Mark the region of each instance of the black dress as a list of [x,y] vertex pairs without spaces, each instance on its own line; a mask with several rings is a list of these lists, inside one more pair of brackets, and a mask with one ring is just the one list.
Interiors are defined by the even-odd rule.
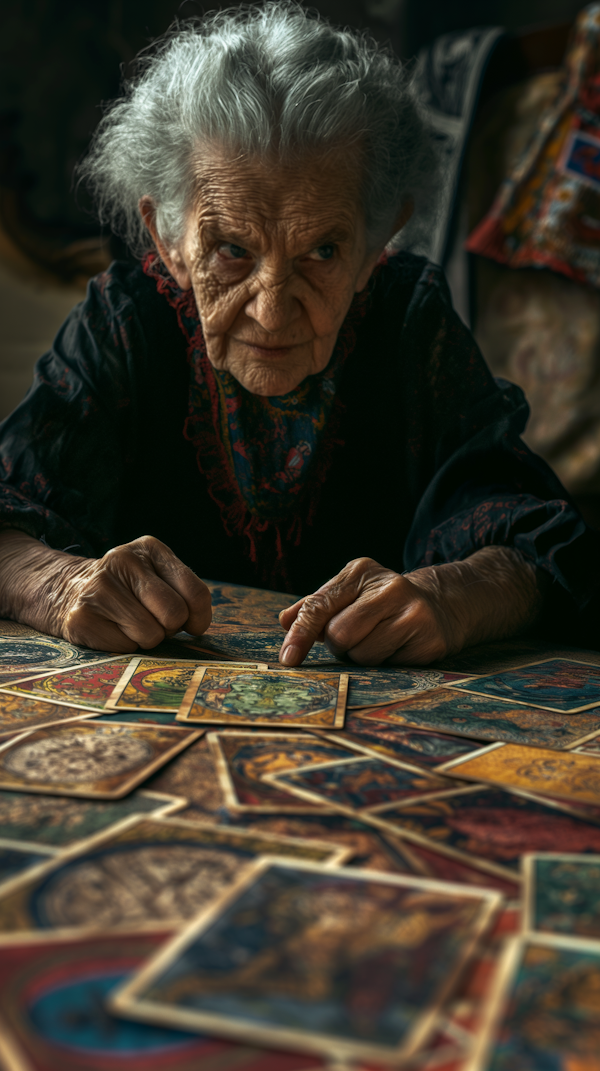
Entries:
[[232,474],[213,452],[209,466],[203,463],[203,440],[184,434],[191,412],[189,345],[175,297],[140,267],[117,262],[89,283],[86,300],[75,308],[57,335],[52,349],[38,361],[34,383],[23,402],[0,428],[0,526],[18,528],[58,548],[75,547],[77,553],[95,556],[146,533],[160,538],[199,575],[304,594],[315,589],[353,558],[367,556],[398,572],[464,558],[490,543],[514,546],[552,577],[546,621],[592,624],[599,585],[600,536],[587,528],[552,470],[521,441],[529,410],[519,387],[492,378],[473,339],[452,308],[442,271],[411,254],[398,254],[376,272],[339,382],[333,428],[324,441],[292,516],[274,521],[252,517],[254,536],[249,538],[241,496],[235,504],[239,523],[233,523],[232,502],[214,488],[232,487]]

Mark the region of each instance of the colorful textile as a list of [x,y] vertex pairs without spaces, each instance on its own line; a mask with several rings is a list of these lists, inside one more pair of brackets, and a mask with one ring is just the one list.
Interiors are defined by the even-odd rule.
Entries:
[[545,267],[561,273],[576,281],[600,287],[600,4],[590,4],[579,14],[566,58],[563,86],[554,105],[543,116],[537,134],[501,188],[491,210],[469,237],[465,249],[512,267]]
[[356,295],[337,340],[330,362],[322,373],[307,377],[296,390],[280,397],[267,398],[249,393],[227,372],[214,369],[208,358],[203,334],[192,290],[182,291],[154,251],[144,258],[143,269],[174,309],[188,345],[188,361],[191,372],[188,413],[183,435],[196,446],[198,467],[208,477],[210,494],[219,505],[227,533],[245,534],[250,539],[252,560],[256,560],[256,540],[268,522],[285,522],[283,532],[277,528],[277,550],[280,557],[282,536],[299,540],[302,528],[294,509],[309,487],[313,490],[321,484],[328,466],[333,445],[341,446],[336,409],[336,389],[346,358],[355,345],[355,327],[365,314],[377,269],[368,290]]

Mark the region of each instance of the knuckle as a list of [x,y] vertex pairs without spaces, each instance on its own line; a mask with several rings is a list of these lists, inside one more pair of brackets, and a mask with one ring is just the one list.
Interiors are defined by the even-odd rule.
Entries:
[[143,549],[151,549],[164,546],[157,538],[148,534],[139,537],[125,546],[135,547],[139,547]]
[[373,565],[378,566],[378,564],[372,559],[368,557],[360,557],[353,559],[347,563],[346,568],[353,569],[363,569],[368,568]]
[[131,544],[125,544],[110,549],[98,562],[98,569],[100,572],[105,571],[119,571],[125,565],[132,562],[135,556]]
[[314,619],[320,619],[333,612],[332,600],[330,594],[326,592],[318,592],[311,595],[307,596],[298,614],[297,623],[302,624],[306,622],[309,623]]

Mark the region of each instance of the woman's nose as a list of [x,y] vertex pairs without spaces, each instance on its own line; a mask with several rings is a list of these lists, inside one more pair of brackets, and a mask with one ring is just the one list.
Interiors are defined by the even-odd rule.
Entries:
[[245,306],[246,314],[253,319],[264,330],[272,334],[286,330],[298,319],[301,313],[301,308],[298,300],[293,294],[290,279],[280,283],[260,284],[256,292]]

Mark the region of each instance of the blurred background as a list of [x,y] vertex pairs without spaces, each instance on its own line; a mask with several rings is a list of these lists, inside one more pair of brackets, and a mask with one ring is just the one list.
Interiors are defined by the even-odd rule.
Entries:
[[[575,0],[366,0],[321,0],[312,6],[335,22],[368,29],[406,61],[434,57],[441,90],[448,89],[448,59],[481,50],[480,66],[468,87],[469,102],[451,119],[461,136],[453,136],[452,187],[446,207],[444,233],[433,238],[430,254],[446,266],[458,312],[472,326],[493,371],[523,385],[533,409],[527,440],[549,460],[591,519],[600,524],[600,303],[597,290],[548,271],[514,271],[482,258],[467,257],[463,250],[465,237],[487,212],[498,188],[559,91],[569,31],[582,5]],[[188,18],[216,6],[187,0],[1,0],[0,21],[0,419],[18,403],[30,384],[34,361],[49,346],[57,327],[84,293],[87,279],[124,251],[110,235],[101,234],[84,191],[74,189],[73,168],[85,151],[101,112],[101,104],[118,94],[120,81],[137,52],[168,27],[175,17]]]

